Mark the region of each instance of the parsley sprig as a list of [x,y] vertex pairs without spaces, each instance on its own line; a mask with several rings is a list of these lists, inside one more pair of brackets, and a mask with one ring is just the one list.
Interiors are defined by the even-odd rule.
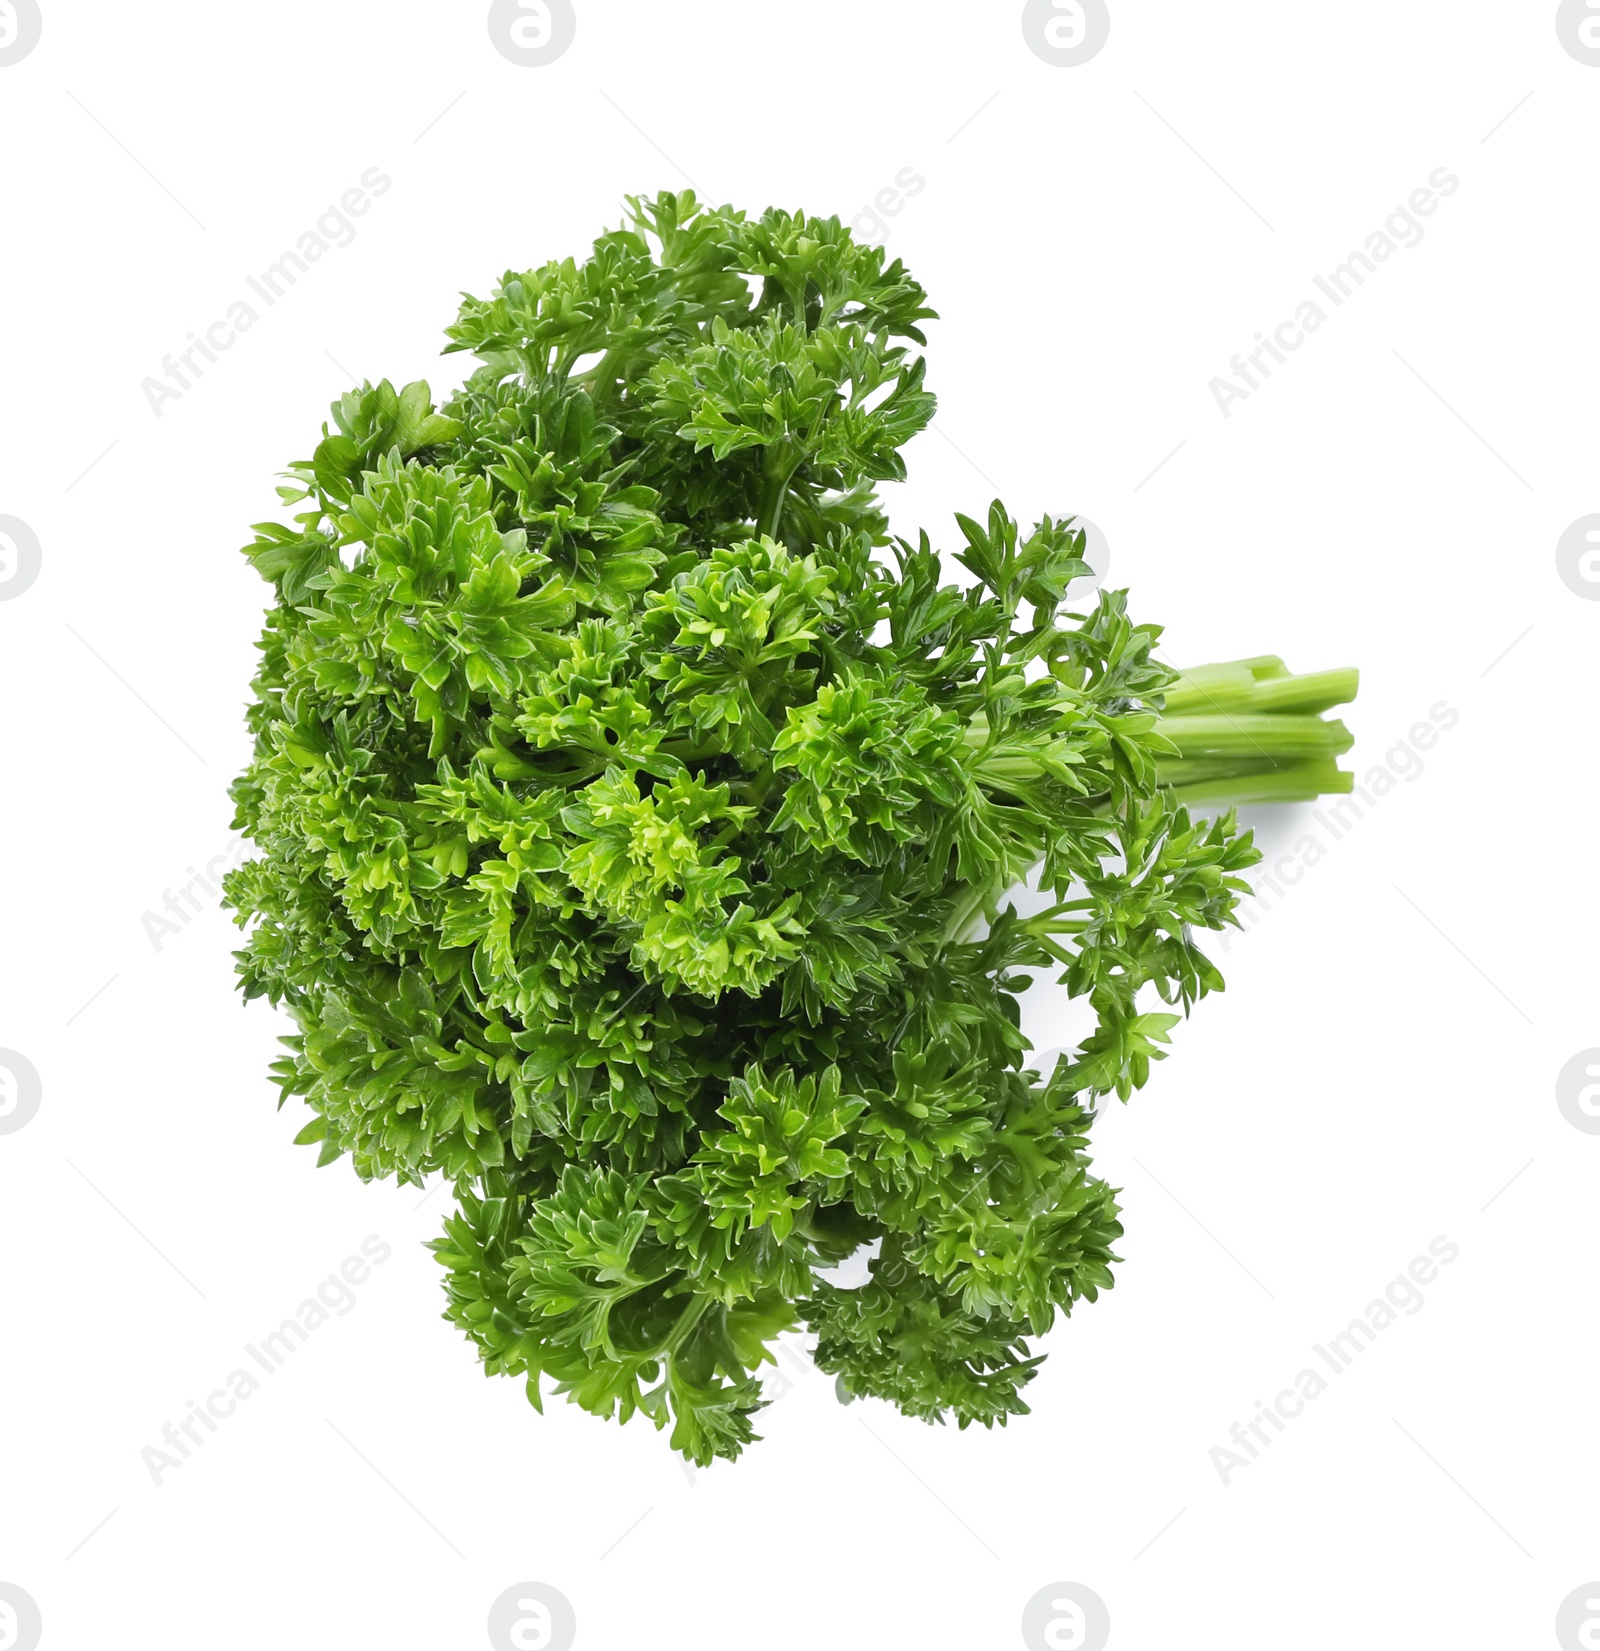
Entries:
[[[883,1396],[917,1417],[1004,1423],[1040,1361],[1026,1340],[1110,1284],[1118,1204],[1087,1156],[1095,1104],[1143,1086],[1179,1018],[1222,981],[1196,936],[1228,924],[1257,854],[1226,805],[1348,789],[1335,763],[1350,736],[1321,713],[1355,694],[1353,671],[1296,678],[1270,657],[1178,674],[1117,591],[1081,610],[1068,589],[1090,573],[1071,519],[959,518],[958,584],[928,537],[891,537],[874,485],[905,477],[903,449],[935,413],[918,347],[932,310],[908,272],[828,218],[704,209],[689,193],[640,200],[588,258],[505,275],[490,299],[466,299],[448,338],[478,365],[441,407],[424,384],[352,389],[282,490],[294,524],[262,523],[246,553],[274,589],[249,718],[255,756],[234,786],[238,824],[262,852],[228,878],[244,993],[286,1007],[298,1028],[274,1073],[313,1113],[299,1137],[368,1178],[449,1177],[458,1205],[436,1245],[453,1318],[487,1365],[620,1420],[642,1410],[697,1462],[736,1455],[750,1439],[770,1342],[804,1325],[846,1394]],[[1016,999],[1036,974],[1054,974],[1093,1011],[1094,1030],[1043,1072],[1030,1065]],[[869,1243],[877,1252],[861,1289],[830,1282],[828,1269]]]

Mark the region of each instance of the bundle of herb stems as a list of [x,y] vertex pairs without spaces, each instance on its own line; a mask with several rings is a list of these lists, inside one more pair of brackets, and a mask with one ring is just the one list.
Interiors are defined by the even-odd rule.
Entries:
[[[1079,602],[1086,536],[1071,518],[957,517],[959,584],[929,534],[891,534],[875,485],[907,475],[902,450],[934,417],[918,346],[931,311],[912,276],[829,217],[705,208],[688,193],[639,201],[590,256],[507,273],[488,299],[466,298],[448,338],[477,365],[439,406],[425,383],[354,387],[280,492],[294,520],[259,524],[246,554],[273,589],[249,719],[255,750],[232,795],[259,856],[227,875],[243,992],[282,1007],[294,1025],[273,1077],[310,1112],[296,1139],[366,1179],[447,1180],[456,1205],[433,1249],[445,1273],[445,1309],[492,1373],[521,1375],[535,1407],[548,1387],[601,1417],[647,1416],[696,1462],[736,1456],[752,1438],[773,1339],[803,1327],[843,1396],[886,1399],[913,1417],[992,1425],[1017,1415],[1042,1358],[1028,1341],[1113,1282],[1117,1191],[1092,1172],[1087,1143],[1100,1101],[1143,1087],[1181,1018],[1224,983],[1202,940],[1231,922],[1258,854],[1232,809],[1350,789],[1336,762],[1351,736],[1324,712],[1355,696],[1354,670],[1295,676],[1270,655],[1176,673],[1121,590]],[[1020,995],[1044,975],[1089,1009],[1093,1030],[1046,1063],[1021,1034]],[[832,1269],[858,1251],[870,1257],[865,1284],[846,1288]],[[1023,884],[1052,903],[1024,918],[1013,896]]]

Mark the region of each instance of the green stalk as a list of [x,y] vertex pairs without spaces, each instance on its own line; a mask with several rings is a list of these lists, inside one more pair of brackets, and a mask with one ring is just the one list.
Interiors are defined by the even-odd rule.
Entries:
[[1186,775],[1172,782],[1174,799],[1189,808],[1235,807],[1244,805],[1312,801],[1324,794],[1348,794],[1353,790],[1354,776],[1330,761],[1307,763],[1196,782]]
[[804,453],[792,453],[786,440],[769,449],[764,465],[764,486],[757,517],[757,529],[760,534],[776,539],[789,487],[804,458]]
[[1342,721],[1323,718],[1320,713],[1356,697],[1360,674],[1352,668],[1295,676],[1273,655],[1185,670],[1168,690],[1156,730],[1175,747],[1176,754],[1158,759],[1158,775],[1184,805],[1204,807],[1314,800],[1318,795],[1349,793],[1354,777],[1338,768],[1336,758],[1350,749],[1354,739]]
[[[1156,759],[1157,777],[1185,806],[1207,810],[1256,803],[1307,801],[1324,794],[1347,794],[1353,788],[1353,776],[1339,768],[1337,759],[1354,745],[1345,723],[1319,714],[1356,696],[1360,674],[1352,669],[1293,676],[1276,657],[1266,656],[1184,671],[1167,691],[1154,730],[1172,749]],[[1043,773],[1038,751],[1025,743],[991,742],[991,729],[980,712],[966,731],[969,772],[981,783],[1024,798]],[[962,938],[979,917],[982,899],[975,894],[954,912],[946,939]]]
[[1359,672],[1353,668],[1294,676],[1273,655],[1182,671],[1177,682],[1165,690],[1166,714],[1177,715],[1248,711],[1261,713],[1320,712],[1355,699],[1359,684]]
[[1243,711],[1209,716],[1171,716],[1163,714],[1157,725],[1160,733],[1176,746],[1181,757],[1258,758],[1276,763],[1290,758],[1337,756],[1350,748],[1354,740],[1343,723],[1300,714],[1266,715]]

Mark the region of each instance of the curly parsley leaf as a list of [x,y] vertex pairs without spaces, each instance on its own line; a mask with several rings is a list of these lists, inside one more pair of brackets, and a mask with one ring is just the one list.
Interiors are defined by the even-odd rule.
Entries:
[[[248,721],[255,753],[233,788],[238,825],[261,850],[226,882],[241,926],[240,983],[294,1018],[274,1079],[312,1112],[298,1139],[365,1178],[450,1178],[459,1204],[436,1244],[449,1310],[485,1363],[619,1421],[641,1412],[697,1463],[736,1455],[752,1438],[771,1341],[804,1325],[845,1396],[876,1395],[926,1419],[1004,1424],[1041,1361],[1028,1342],[1112,1282],[1118,1205],[1087,1156],[1095,1104],[1144,1086],[1182,1017],[1223,981],[1197,938],[1230,923],[1257,853],[1224,805],[1348,789],[1336,763],[1350,736],[1322,713],[1355,695],[1355,672],[1296,677],[1271,657],[1175,673],[1117,591],[1076,612],[1069,587],[1090,572],[1070,518],[1019,524],[1000,503],[958,520],[957,583],[928,536],[891,538],[874,486],[905,476],[903,449],[935,412],[918,347],[932,310],[910,274],[829,218],[705,208],[688,192],[641,200],[588,257],[507,274],[489,299],[466,298],[448,338],[478,364],[440,407],[425,383],[353,388],[279,493],[299,515],[259,526],[245,554],[274,589]],[[1092,1028],[1045,1072],[1031,1066],[1016,999],[1042,973],[1088,1006]],[[865,1244],[876,1248],[864,1287],[845,1290],[828,1271]]]

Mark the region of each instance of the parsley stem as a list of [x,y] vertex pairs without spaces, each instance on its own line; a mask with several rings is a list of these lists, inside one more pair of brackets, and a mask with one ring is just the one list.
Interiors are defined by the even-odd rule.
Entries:
[[1182,764],[1160,770],[1163,782],[1172,785],[1175,799],[1186,806],[1233,807],[1249,804],[1315,801],[1321,795],[1350,793],[1355,777],[1330,760],[1301,763],[1202,779],[1187,775]]
[[1155,729],[1176,748],[1176,756],[1157,759],[1158,777],[1185,806],[1235,806],[1251,803],[1303,801],[1351,790],[1353,776],[1338,769],[1336,759],[1354,743],[1345,723],[1319,713],[1355,698],[1360,676],[1353,668],[1294,676],[1272,655],[1186,670],[1164,693],[1165,709]]
[[785,467],[773,469],[770,458],[757,523],[759,533],[770,538],[776,538],[791,481],[801,462],[797,459]]

